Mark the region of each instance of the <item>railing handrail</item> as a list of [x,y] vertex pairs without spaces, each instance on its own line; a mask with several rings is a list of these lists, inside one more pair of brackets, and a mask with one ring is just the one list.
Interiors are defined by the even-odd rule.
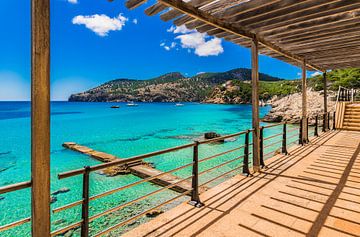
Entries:
[[32,185],[31,181],[24,181],[26,182],[21,182],[5,186],[1,187],[0,188],[0,194],[8,193],[11,192],[27,188],[30,188]]

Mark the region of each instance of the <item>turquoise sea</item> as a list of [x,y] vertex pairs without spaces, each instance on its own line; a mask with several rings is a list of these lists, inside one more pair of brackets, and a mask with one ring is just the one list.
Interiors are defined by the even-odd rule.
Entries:
[[[62,147],[63,142],[74,142],[124,158],[189,143],[199,138],[207,131],[214,131],[223,135],[234,133],[247,129],[251,127],[251,105],[215,105],[209,104],[187,103],[179,108],[173,103],[141,103],[136,107],[129,107],[121,103],[81,103],[53,102],[51,106],[52,115],[51,120],[51,192],[68,187],[68,192],[55,195],[57,201],[50,205],[52,209],[77,200],[81,199],[82,176],[60,180],[56,179],[59,173],[99,163],[90,157],[67,150]],[[30,102],[0,102],[0,186],[30,180]],[[103,217],[91,223],[91,233],[95,233],[154,206],[178,194],[172,191],[166,191],[148,198],[114,213]],[[30,189],[0,195],[0,226],[30,216]],[[145,194],[161,188],[148,182],[91,202],[90,214],[92,215],[137,198]],[[132,175],[125,175],[113,177],[107,177],[98,173],[91,173],[91,195],[92,195],[140,180]],[[192,149],[186,149],[181,151],[148,159],[160,170],[166,171],[191,162],[192,156]],[[79,220],[81,216],[81,210],[78,206],[52,215],[52,226],[53,230],[59,229]],[[203,145],[199,148],[200,159],[242,145],[244,141],[242,136],[237,139],[220,144]],[[0,233],[0,236],[30,236],[30,224],[28,223],[8,231]],[[235,157],[226,155],[201,164],[200,171]],[[203,182],[220,172],[240,164],[240,161],[208,173],[199,180]],[[119,232],[131,228],[148,219],[144,217],[129,225],[124,226]],[[191,168],[174,173],[183,178],[191,176]],[[271,135],[282,130],[280,126],[269,132],[265,131],[266,135]],[[261,117],[272,108],[268,107],[261,107]],[[120,105],[120,109],[110,109],[111,105]],[[242,155],[242,151],[238,151],[237,157]],[[73,236],[78,236],[78,229]]]

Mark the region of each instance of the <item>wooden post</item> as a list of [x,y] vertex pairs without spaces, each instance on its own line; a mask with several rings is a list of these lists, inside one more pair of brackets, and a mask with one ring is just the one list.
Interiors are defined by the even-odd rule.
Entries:
[[50,236],[50,0],[31,0],[31,18],[32,36],[31,40],[32,50],[32,61],[31,80],[32,84],[31,89],[31,168],[32,190],[32,236],[37,236],[46,237]]
[[260,142],[259,138],[260,134],[259,123],[259,92],[258,94],[259,87],[259,83],[258,60],[258,41],[255,37],[252,41],[251,47],[252,65],[252,114],[253,136],[253,166],[254,172],[256,172],[260,171]]
[[303,143],[307,143],[308,139],[307,134],[307,112],[307,89],[306,66],[306,62],[307,61],[303,60],[302,69],[302,119],[303,117],[302,122],[302,139]]
[[[327,110],[328,112],[327,105],[327,81],[326,72],[324,72],[323,75],[323,79],[324,95],[324,116],[327,116]],[[329,124],[324,124],[325,129],[328,125]],[[324,122],[327,123],[327,119],[325,118]]]

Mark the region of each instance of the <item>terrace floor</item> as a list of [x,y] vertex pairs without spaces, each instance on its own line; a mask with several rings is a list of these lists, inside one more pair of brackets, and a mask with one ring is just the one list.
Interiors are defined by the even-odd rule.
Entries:
[[239,175],[211,189],[200,196],[206,207],[196,208],[184,203],[125,234],[126,237],[147,236],[204,236],[208,237],[253,236],[360,236],[360,132],[344,131],[333,131],[311,140],[309,145],[293,147],[288,156],[278,155],[266,161],[268,167],[261,173],[249,178]]

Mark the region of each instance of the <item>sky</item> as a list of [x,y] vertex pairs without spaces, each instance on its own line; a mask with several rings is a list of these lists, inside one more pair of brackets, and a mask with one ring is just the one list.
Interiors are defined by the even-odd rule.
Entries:
[[[191,76],[204,72],[219,72],[241,67],[246,68],[251,68],[250,50],[223,40],[188,30],[184,27],[176,27],[170,22],[162,22],[158,16],[149,17],[144,14],[144,10],[155,1],[151,0],[146,4],[132,11],[125,8],[124,0],[119,0],[112,2],[105,0],[51,0],[51,100],[67,100],[70,94],[80,92],[117,78],[148,79],[170,72],[180,72],[187,76]],[[30,100],[30,57],[31,27],[30,20],[30,0],[0,0],[0,100],[14,101]],[[259,63],[260,72],[287,79],[300,78],[300,69],[275,59],[265,56],[260,56]]]

